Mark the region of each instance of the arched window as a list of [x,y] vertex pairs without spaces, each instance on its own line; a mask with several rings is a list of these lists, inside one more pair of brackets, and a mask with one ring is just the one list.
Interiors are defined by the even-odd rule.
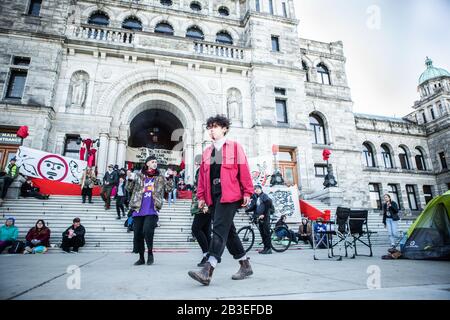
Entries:
[[424,154],[422,150],[418,147],[415,148],[416,152],[415,159],[417,169],[422,171],[426,171],[427,170],[425,160]]
[[204,35],[201,29],[196,26],[191,26],[193,27],[188,28],[186,33],[186,37],[189,38],[193,39],[204,40]]
[[399,157],[401,168],[404,169],[408,170],[411,169],[407,151],[405,147],[401,146],[399,148]]
[[202,10],[202,7],[200,3],[195,1],[193,2],[191,2],[190,7],[192,11],[199,12]]
[[363,157],[365,166],[370,167],[375,167],[375,160],[373,148],[371,147],[369,143],[365,142],[364,144],[363,142]]
[[160,0],[161,5],[168,6],[172,6],[172,0]]
[[302,67],[306,74],[306,81],[309,82],[310,82],[309,69],[305,61],[302,61]]
[[174,33],[173,27],[169,24],[165,22],[160,22],[162,23],[158,23],[155,28],[155,33],[159,33],[169,35],[173,35]]
[[222,6],[218,8],[218,12],[220,16],[229,16],[230,12],[229,14],[229,9],[226,7]]
[[100,11],[97,11],[92,14],[91,15],[88,20],[88,24],[104,26],[108,26],[109,24],[109,18],[105,13]]
[[317,71],[319,75],[319,79],[320,79],[322,84],[331,85],[330,76],[329,70],[328,69],[323,63],[319,63],[317,66]]
[[142,31],[142,24],[140,20],[135,17],[129,17],[125,19],[122,24],[122,28],[130,30],[141,31]]
[[216,41],[217,43],[221,43],[231,45],[233,44],[233,40],[230,34],[229,34],[225,31],[221,31],[216,34]]
[[382,155],[385,168],[393,168],[392,155],[390,149],[386,144],[382,144],[381,146],[382,150]]
[[311,131],[312,129],[314,136],[314,143],[317,144],[325,144],[327,143],[326,139],[325,128],[323,120],[317,115],[313,114],[312,113],[309,117]]

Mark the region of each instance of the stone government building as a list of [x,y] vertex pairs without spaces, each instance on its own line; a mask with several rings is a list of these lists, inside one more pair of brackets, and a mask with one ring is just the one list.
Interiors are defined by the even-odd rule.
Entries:
[[30,136],[22,143],[27,146],[69,156],[77,156],[77,137],[100,139],[97,162],[100,177],[109,163],[125,166],[127,147],[182,148],[186,164],[187,181],[192,181],[194,171],[193,156],[200,154],[206,143],[205,124],[207,118],[218,113],[230,115],[233,123],[230,137],[241,141],[251,162],[261,164],[263,159],[271,170],[272,144],[280,144],[279,165],[286,182],[299,185],[302,195],[312,198],[322,190],[326,169],[321,152],[326,148],[333,152],[330,160],[345,202],[354,207],[379,207],[383,193],[390,193],[407,213],[419,211],[430,198],[446,191],[450,188],[449,152],[450,72],[435,67],[429,58],[426,62],[426,68],[419,81],[420,100],[414,103],[412,113],[402,118],[392,118],[354,113],[350,89],[347,83],[343,42],[325,43],[301,38],[293,0],[124,0],[120,1],[58,0],[3,0],[0,6],[0,159],[2,168],[14,154],[21,142],[13,137],[20,125],[30,126]]

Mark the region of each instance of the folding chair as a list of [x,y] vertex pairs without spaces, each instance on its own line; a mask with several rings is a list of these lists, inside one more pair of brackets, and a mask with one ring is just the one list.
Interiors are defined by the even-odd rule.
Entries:
[[[353,239],[354,252],[355,256],[367,256],[371,257],[373,256],[371,239],[371,235],[377,233],[368,229],[368,210],[351,210],[350,213],[349,222],[350,232]],[[357,249],[357,244],[361,244],[369,248],[369,255],[358,254]]]
[[[345,257],[348,257],[348,249],[350,246],[354,251],[353,238],[350,229],[349,220],[351,209],[343,207],[338,207],[336,211],[336,215],[335,222],[337,228],[334,233],[336,236],[337,241],[334,243],[332,243],[332,255],[335,256],[333,251],[334,247],[338,246],[339,250],[339,256],[343,256],[341,254],[342,245],[344,245],[345,253]],[[351,258],[355,258],[355,252],[354,252]]]
[[[333,254],[333,243],[332,245],[333,238],[333,234],[336,234],[334,230],[334,221],[323,221],[323,225],[325,226],[325,230],[316,233],[315,226],[318,222],[313,222],[312,229],[313,253],[314,252],[313,256],[314,260],[329,260],[335,257]],[[316,255],[316,249],[323,244],[327,250],[328,259],[319,259]],[[342,260],[342,256],[338,256],[337,260]]]

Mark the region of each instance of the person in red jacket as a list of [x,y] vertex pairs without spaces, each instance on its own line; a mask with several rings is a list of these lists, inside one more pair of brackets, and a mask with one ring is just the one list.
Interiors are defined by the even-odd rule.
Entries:
[[213,235],[209,246],[208,259],[200,271],[188,271],[189,276],[204,285],[209,285],[213,271],[219,262],[226,246],[232,256],[239,261],[240,267],[238,272],[232,276],[233,281],[244,279],[253,274],[252,269],[236,230],[233,220],[236,212],[241,207],[246,207],[250,202],[250,197],[253,192],[253,184],[246,156],[241,145],[226,138],[230,125],[230,120],[224,116],[218,115],[207,120],[207,129],[213,142],[203,153],[199,174],[197,190],[198,206],[202,209],[207,206],[213,215]]
[[32,253],[34,247],[40,246],[49,247],[50,245],[50,236],[51,232],[49,228],[45,224],[44,220],[40,219],[36,222],[35,226],[29,230],[26,236],[26,245],[24,253]]

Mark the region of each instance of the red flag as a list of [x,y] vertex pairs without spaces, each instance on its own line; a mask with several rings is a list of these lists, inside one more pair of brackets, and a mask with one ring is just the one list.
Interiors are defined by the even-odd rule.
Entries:
[[273,146],[272,144],[272,152],[275,156],[279,151],[279,146],[274,144]]
[[22,138],[24,139],[29,136],[28,130],[28,126],[21,126],[17,132],[16,134],[17,136]]
[[331,151],[327,149],[324,149],[322,154],[323,156],[323,160],[326,160],[324,161],[328,160],[331,154]]

